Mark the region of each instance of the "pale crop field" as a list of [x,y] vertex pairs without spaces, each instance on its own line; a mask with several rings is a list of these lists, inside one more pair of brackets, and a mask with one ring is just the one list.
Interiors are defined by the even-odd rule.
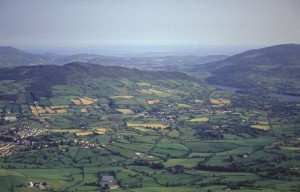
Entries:
[[77,99],[73,99],[75,100],[70,100],[76,105],[82,105],[81,101]]
[[264,130],[269,130],[270,126],[269,127],[268,122],[259,122],[253,125],[250,126],[253,128]]
[[151,84],[143,82],[140,82],[136,84],[139,84],[137,85],[144,86],[151,86]]
[[259,125],[251,125],[252,129],[253,128],[264,130],[268,130],[269,128],[269,126],[267,125],[257,124]]
[[105,128],[97,128],[95,132],[98,134],[106,134],[107,133],[107,129]]
[[79,98],[82,104],[85,105],[90,105],[94,103],[95,102],[91,100],[86,98]]
[[300,151],[300,147],[291,147],[287,146],[284,146],[280,147],[281,149],[293,151]]
[[87,131],[83,132],[75,132],[75,135],[78,136],[88,136],[93,134],[95,132],[91,131]]
[[141,93],[148,94],[163,94],[163,92],[157,90],[151,89],[145,90],[147,89],[140,90]]
[[67,113],[67,110],[65,109],[56,109],[56,112],[59,113]]
[[49,107],[53,110],[60,109],[65,109],[70,107],[67,105],[54,105]]
[[127,123],[127,126],[132,127],[146,127],[155,128],[159,128],[163,129],[168,127],[167,126],[163,124],[157,123]]
[[210,98],[210,103],[213,105],[221,107],[222,106],[227,105],[231,103],[231,100],[224,98]]
[[45,107],[45,109],[48,113],[52,114],[55,113],[55,110],[54,110],[49,107]]
[[31,111],[34,116],[38,116],[39,115],[38,111],[35,106],[31,105],[30,106]]
[[135,96],[125,95],[122,95],[118,96],[114,96],[108,97],[113,99],[115,98],[118,99],[116,98],[121,98],[128,99],[132,98]]
[[159,103],[159,100],[147,100],[147,102],[149,105],[153,105],[154,104]]
[[88,97],[84,97],[80,98],[71,100],[75,105],[90,105],[96,102],[98,100],[96,99],[92,99]]
[[86,108],[82,108],[80,111],[82,112],[80,113],[84,113],[88,112]]
[[190,108],[192,106],[185,104],[177,104],[179,107],[184,108]]
[[116,111],[120,112],[125,115],[135,114],[134,113],[131,109],[116,109]]
[[198,118],[194,118],[189,121],[193,122],[208,122],[209,118],[207,117],[200,117]]

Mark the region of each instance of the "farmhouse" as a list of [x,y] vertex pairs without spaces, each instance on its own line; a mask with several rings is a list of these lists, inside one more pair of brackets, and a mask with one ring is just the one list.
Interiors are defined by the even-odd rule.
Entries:
[[250,156],[251,152],[245,152],[247,153],[243,153],[239,154],[239,157],[242,158],[246,158]]
[[107,188],[112,186],[115,185],[116,185],[116,181],[113,176],[103,176],[101,182],[100,181],[100,186],[103,188]]
[[28,182],[28,187],[33,187],[35,185],[31,182],[32,181]]
[[30,182],[27,183],[28,187],[33,187],[43,189],[46,187],[50,186],[48,182],[46,182],[46,181],[42,183],[40,182],[36,182],[34,183],[30,181]]
[[41,187],[42,185],[42,183],[38,182],[36,183],[34,183],[33,186],[36,187]]

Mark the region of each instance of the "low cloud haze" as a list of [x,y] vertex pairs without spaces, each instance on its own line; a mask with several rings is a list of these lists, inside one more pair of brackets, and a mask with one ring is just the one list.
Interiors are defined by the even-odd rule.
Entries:
[[299,21],[300,15],[300,0],[246,0],[242,1],[228,0],[211,1],[207,0],[167,0],[163,1],[159,0],[144,1],[136,0],[92,0],[88,1],[74,0],[50,0],[46,1],[34,0],[1,0],[0,5],[0,44],[34,49],[36,47],[52,47],[52,50],[70,47],[86,47],[121,46],[178,45],[203,45],[218,46],[223,45],[252,47],[288,43],[300,43],[300,25]]

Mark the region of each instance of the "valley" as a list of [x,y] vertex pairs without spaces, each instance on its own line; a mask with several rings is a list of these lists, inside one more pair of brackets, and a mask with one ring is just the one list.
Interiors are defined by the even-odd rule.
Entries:
[[300,21],[299,0],[220,0],[216,1],[206,0],[151,0],[146,1],[136,0],[74,0],[70,1],[50,0],[0,0],[0,192],[222,192],[226,191],[243,192],[300,192]]
[[[0,133],[0,149],[1,153],[0,170],[0,187],[5,191],[123,191],[222,191],[226,190],[251,191],[297,191],[299,187],[299,157],[300,136],[299,127],[300,105],[299,101],[288,102],[254,92],[241,91],[233,92],[219,89],[179,72],[149,72],[117,67],[107,67],[82,63],[72,63],[60,67],[54,66],[38,66],[1,69],[0,94],[1,98],[0,105],[1,118]],[[109,189],[101,187],[102,178],[112,176],[115,182]]]

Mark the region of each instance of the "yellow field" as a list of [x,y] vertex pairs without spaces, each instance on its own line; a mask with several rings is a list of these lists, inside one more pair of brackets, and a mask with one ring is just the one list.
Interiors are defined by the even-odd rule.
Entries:
[[139,92],[146,94],[163,94],[163,92],[157,90],[151,89],[145,90],[147,89],[142,89],[144,90],[139,90]]
[[112,96],[108,98],[120,98],[129,99],[135,97],[133,96],[125,95],[121,96],[123,95],[119,96]]
[[83,132],[75,132],[75,135],[78,136],[88,136],[93,134],[95,132],[91,131],[87,131]]
[[45,110],[49,113],[54,113],[56,112],[49,107],[45,107]]
[[269,123],[270,122],[262,121],[257,122],[260,124],[268,125]]
[[94,103],[95,102],[86,98],[79,98],[79,99],[83,105],[90,105]]
[[37,111],[39,112],[38,113],[42,114],[47,113],[47,110],[45,109],[41,109]]
[[300,151],[300,147],[292,147],[284,146],[279,148],[292,151]]
[[159,100],[147,100],[148,104],[151,105],[158,103],[159,103]]
[[39,114],[43,113],[46,113],[47,112],[44,108],[39,106],[35,106],[37,113],[41,113]]
[[65,109],[57,109],[56,112],[59,113],[67,113],[67,110]]
[[88,112],[86,108],[84,108],[80,110],[82,112],[80,113],[84,113]]
[[106,128],[97,128],[95,132],[98,134],[106,134],[107,130]]
[[30,105],[30,108],[33,115],[37,116],[41,114],[45,114],[47,113],[51,114],[58,113],[67,113],[67,108],[70,106],[66,105],[62,105],[52,106],[46,107],[44,108],[40,106],[36,106]]
[[116,111],[120,112],[126,115],[134,114],[134,112],[130,109],[116,109]]
[[268,130],[270,127],[269,128],[269,123],[264,121],[259,121],[261,122],[256,122],[252,125],[250,126],[253,128],[264,130]]
[[201,100],[195,100],[195,103],[203,103],[205,101]]
[[198,118],[195,118],[190,120],[190,121],[195,122],[208,122],[209,118],[207,117],[202,117]]
[[72,100],[71,101],[76,105],[81,105],[82,104],[80,100],[76,99]]
[[251,125],[252,129],[253,128],[264,130],[268,130],[269,128],[269,126],[267,125],[261,124],[257,124],[259,125]]
[[39,114],[35,106],[31,105],[30,104],[30,108],[33,115],[35,116],[39,115]]
[[53,105],[55,106],[50,106],[50,108],[54,110],[59,109],[66,109],[70,106],[66,105]]
[[190,108],[192,106],[185,104],[178,104],[176,105],[182,108]]
[[157,123],[127,123],[127,126],[132,127],[146,127],[155,128],[159,128],[163,129],[168,127],[167,126],[163,124]]
[[144,86],[151,86],[151,84],[142,82],[136,84],[139,84],[137,85]]
[[43,108],[39,106],[36,106],[30,105],[30,108],[33,115],[36,116],[40,115],[42,113],[46,113],[47,112],[46,109]]
[[220,106],[219,107],[230,104],[231,102],[231,100],[224,98],[210,98],[210,103],[216,106]]
[[56,106],[50,106],[50,108],[58,113],[66,113],[68,108],[70,107],[67,105],[58,105]]
[[36,110],[42,110],[43,108],[37,105],[35,106]]
[[84,97],[80,98],[71,100],[75,105],[90,105],[96,102],[98,100],[96,99],[92,99],[88,97]]

